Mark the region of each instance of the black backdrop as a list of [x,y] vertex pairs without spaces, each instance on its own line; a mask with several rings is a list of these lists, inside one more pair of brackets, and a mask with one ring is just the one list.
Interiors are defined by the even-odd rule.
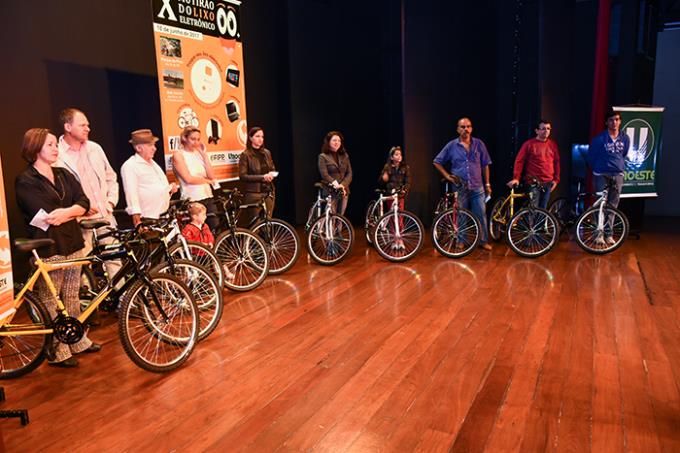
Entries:
[[[408,206],[428,224],[438,193],[437,177],[431,165],[432,158],[454,134],[457,117],[470,116],[475,128],[474,134],[486,141],[493,159],[492,179],[496,193],[503,193],[517,146],[532,134],[533,123],[543,115],[553,121],[553,134],[563,154],[563,181],[568,181],[570,144],[588,142],[597,0],[484,0],[476,2],[417,0],[354,2],[336,0],[244,0],[241,10],[245,53],[245,77],[249,125],[265,127],[267,145],[282,173],[278,182],[277,216],[300,224],[314,195],[312,184],[318,179],[316,160],[324,133],[335,128],[344,132],[355,174],[348,216],[359,225],[390,145],[402,144],[416,180]],[[0,3],[0,44],[7,61],[0,76],[2,81],[0,119],[4,136],[2,154],[12,237],[24,235],[23,223],[14,204],[13,180],[25,164],[18,158],[22,132],[31,127],[50,126],[58,132],[57,113],[67,105],[84,109],[92,124],[92,138],[103,146],[117,167],[133,152],[127,142],[131,130],[149,126],[160,134],[160,125],[150,4],[141,0],[61,0],[5,0]],[[622,25],[612,39],[619,44],[611,57],[611,101],[616,104],[651,103],[653,52],[638,56],[635,44],[638,1],[622,0],[620,4]]]

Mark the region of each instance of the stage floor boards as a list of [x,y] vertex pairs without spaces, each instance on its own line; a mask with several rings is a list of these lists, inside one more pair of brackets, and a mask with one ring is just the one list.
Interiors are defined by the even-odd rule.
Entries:
[[15,420],[0,420],[6,451],[151,451],[156,452],[193,451],[507,451],[630,452],[680,451],[680,221],[648,220],[641,240],[629,239],[618,251],[606,256],[589,255],[565,240],[549,255],[535,260],[519,258],[504,245],[498,244],[491,253],[478,251],[461,260],[440,258],[427,243],[417,258],[404,264],[390,264],[366,247],[360,230],[351,258],[332,268],[310,263],[305,253],[289,274],[270,278],[254,292],[228,295],[221,324],[209,339],[199,345],[186,366],[166,376],[148,373],[133,365],[121,349],[114,318],[110,317],[89,336],[105,345],[99,354],[79,356],[80,368],[67,370],[44,366],[24,377],[4,383],[7,399],[0,408],[27,408],[31,423],[24,428]]

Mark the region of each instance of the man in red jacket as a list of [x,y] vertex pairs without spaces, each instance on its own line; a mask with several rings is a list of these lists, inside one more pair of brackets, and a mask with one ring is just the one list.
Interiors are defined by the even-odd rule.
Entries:
[[515,160],[513,175],[513,179],[507,183],[509,187],[519,184],[520,180],[528,184],[537,181],[539,186],[532,188],[533,200],[537,202],[537,206],[546,209],[551,193],[556,187],[560,179],[560,154],[556,143],[549,139],[551,131],[551,123],[541,118],[535,130],[536,137],[528,140],[523,144]]

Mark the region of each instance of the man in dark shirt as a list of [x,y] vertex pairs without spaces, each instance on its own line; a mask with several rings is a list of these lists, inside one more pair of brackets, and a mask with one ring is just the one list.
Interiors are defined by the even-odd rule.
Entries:
[[492,162],[486,147],[483,141],[472,137],[472,124],[469,118],[463,117],[458,120],[457,126],[458,138],[448,142],[435,158],[433,164],[445,179],[457,185],[462,185],[459,194],[459,202],[462,208],[470,209],[480,222],[481,228],[481,247],[486,250],[493,249],[488,242],[487,226],[485,206],[485,197],[491,195],[491,186],[489,176],[489,166]]

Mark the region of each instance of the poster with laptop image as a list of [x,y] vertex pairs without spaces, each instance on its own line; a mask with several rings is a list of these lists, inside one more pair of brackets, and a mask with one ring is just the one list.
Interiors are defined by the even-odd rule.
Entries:
[[189,2],[178,0],[152,0],[154,36],[161,108],[166,171],[172,182],[176,178],[172,170],[171,154],[181,146],[180,136],[183,129],[189,126],[199,129],[218,181],[238,180],[238,158],[246,143],[247,132],[242,39],[239,20],[240,0],[212,0],[208,2]]

